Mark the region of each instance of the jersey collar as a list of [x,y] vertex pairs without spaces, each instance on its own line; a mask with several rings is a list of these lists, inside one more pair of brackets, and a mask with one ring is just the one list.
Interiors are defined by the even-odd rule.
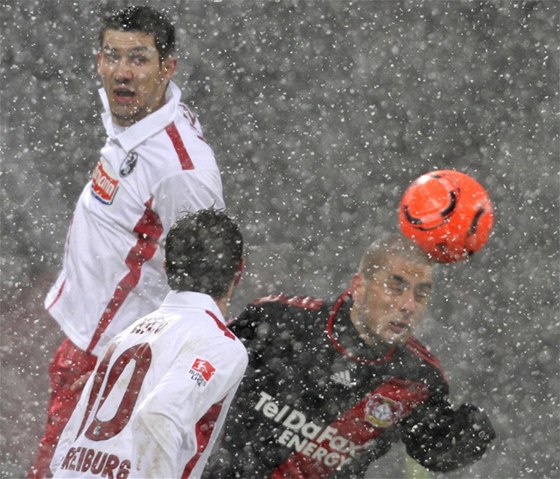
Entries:
[[383,357],[375,358],[356,355],[349,351],[338,339],[338,335],[335,331],[336,327],[335,323],[342,318],[340,318],[343,314],[349,315],[349,308],[342,308],[352,301],[351,291],[348,289],[338,298],[330,312],[326,327],[326,333],[330,341],[337,351],[341,354],[356,362],[363,364],[381,364],[390,361],[393,357],[397,349],[396,347],[391,348]]
[[177,308],[175,307],[184,308],[188,308],[209,311],[215,315],[225,326],[226,322],[218,306],[212,297],[206,294],[192,291],[170,291],[165,298],[161,306],[163,308]]
[[147,139],[167,127],[174,119],[176,111],[181,99],[181,91],[174,82],[170,81],[166,90],[166,101],[163,106],[143,119],[127,128],[122,133],[116,134],[110,111],[108,98],[104,88],[99,89],[99,93],[104,109],[102,116],[102,120],[108,137],[113,140],[119,143],[127,153],[131,151]]

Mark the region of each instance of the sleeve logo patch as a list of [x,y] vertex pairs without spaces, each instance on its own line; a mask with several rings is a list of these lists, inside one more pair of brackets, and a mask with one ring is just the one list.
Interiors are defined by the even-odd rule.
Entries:
[[92,193],[94,197],[104,204],[111,205],[116,195],[119,185],[119,181],[111,176],[103,166],[101,159],[97,164],[92,174]]
[[403,411],[403,407],[401,403],[379,394],[374,394],[367,402],[365,409],[365,419],[375,427],[380,428],[385,428],[389,427],[401,419]]
[[213,365],[209,362],[200,358],[196,358],[193,363],[189,371],[192,380],[193,380],[200,386],[204,385],[211,380],[216,370]]

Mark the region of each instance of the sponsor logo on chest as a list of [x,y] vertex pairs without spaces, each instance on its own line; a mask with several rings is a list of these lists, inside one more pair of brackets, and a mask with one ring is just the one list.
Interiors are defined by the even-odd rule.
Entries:
[[357,445],[340,434],[336,428],[331,426],[322,426],[308,420],[305,414],[287,405],[279,406],[269,394],[261,391],[259,400],[254,408],[266,417],[280,424],[283,429],[276,438],[278,443],[331,468],[339,469],[354,458],[358,449]]
[[108,205],[112,204],[119,188],[119,181],[111,173],[108,168],[104,166],[102,160],[99,160],[92,174],[92,193],[94,197],[102,203]]

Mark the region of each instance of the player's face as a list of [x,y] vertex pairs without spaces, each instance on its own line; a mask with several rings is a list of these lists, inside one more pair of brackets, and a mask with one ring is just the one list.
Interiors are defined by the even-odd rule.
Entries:
[[354,303],[352,310],[352,319],[362,339],[372,346],[381,343],[392,345],[404,345],[420,322],[427,307],[430,295],[432,282],[432,266],[416,263],[399,256],[390,256],[385,267],[378,271],[372,279],[366,279],[360,274],[356,274],[352,282],[352,288]]
[[108,29],[104,35],[102,50],[97,55],[97,68],[109,100],[109,104],[114,122],[119,125],[126,126],[132,125],[163,105],[165,100],[165,92],[168,82],[173,76],[176,65],[176,59],[172,57],[160,62],[153,35],[134,31],[123,31]]

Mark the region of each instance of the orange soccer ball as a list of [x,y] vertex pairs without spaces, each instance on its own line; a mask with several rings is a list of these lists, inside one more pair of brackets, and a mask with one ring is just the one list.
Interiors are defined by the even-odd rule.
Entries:
[[425,174],[413,181],[405,191],[400,203],[399,214],[399,222],[402,233],[414,241],[435,261],[445,263],[462,261],[483,247],[487,241],[493,226],[493,205],[485,189],[474,179],[468,175],[454,170],[437,170]]

